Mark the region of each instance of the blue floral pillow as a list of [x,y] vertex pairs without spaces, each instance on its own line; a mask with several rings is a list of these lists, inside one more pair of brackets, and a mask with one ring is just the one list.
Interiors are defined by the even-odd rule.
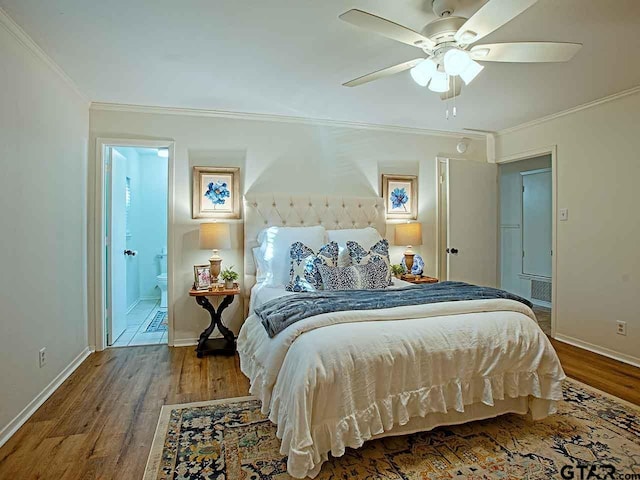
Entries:
[[337,242],[331,242],[320,248],[317,254],[310,248],[301,242],[294,242],[290,248],[290,259],[291,263],[290,272],[290,280],[284,289],[294,292],[313,291],[321,289],[323,285],[321,276],[319,272],[318,267],[322,265],[329,266],[337,266],[339,248]]
[[367,251],[359,244],[353,241],[346,241],[347,248],[352,265],[364,265],[373,262],[383,262],[387,267],[385,275],[387,285],[391,285],[391,265],[389,255],[389,244],[386,239],[382,239],[375,244]]
[[345,267],[332,267],[324,265],[319,265],[318,269],[322,277],[324,290],[330,290],[383,289],[388,287],[386,276],[388,268],[383,261],[374,261],[361,265],[353,265]]

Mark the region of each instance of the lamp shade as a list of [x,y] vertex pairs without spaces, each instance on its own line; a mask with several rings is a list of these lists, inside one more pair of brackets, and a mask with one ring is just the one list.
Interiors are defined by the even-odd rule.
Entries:
[[201,249],[229,249],[231,246],[229,224],[223,223],[205,223],[200,224],[199,241]]
[[416,222],[413,223],[409,223],[401,224],[396,225],[395,230],[395,234],[394,243],[397,245],[422,245],[422,237],[421,224]]

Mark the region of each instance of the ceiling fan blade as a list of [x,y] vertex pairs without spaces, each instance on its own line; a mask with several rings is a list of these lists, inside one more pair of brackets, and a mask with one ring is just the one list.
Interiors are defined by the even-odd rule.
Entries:
[[433,49],[435,46],[434,42],[428,38],[410,29],[386,19],[358,9],[352,9],[340,15],[340,19],[351,24],[389,38],[415,47],[422,48]]
[[535,42],[519,42],[517,43],[502,43],[479,45],[474,46],[470,51],[471,56],[474,60],[483,61],[527,63],[550,62],[568,62],[580,49],[583,44],[573,43]]
[[399,73],[412,68],[425,59],[421,58],[418,58],[400,64],[376,71],[366,75],[357,78],[343,84],[343,86],[353,87]]
[[473,16],[469,18],[455,34],[455,40],[460,43],[468,45],[475,42],[496,30],[526,10],[538,1],[536,0],[489,0],[489,2],[482,6]]

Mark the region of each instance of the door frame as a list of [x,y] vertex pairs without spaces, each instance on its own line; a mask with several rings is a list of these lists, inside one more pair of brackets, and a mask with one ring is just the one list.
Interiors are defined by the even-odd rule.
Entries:
[[107,147],[155,148],[167,148],[169,152],[168,162],[167,229],[167,277],[168,345],[172,347],[174,336],[174,270],[173,266],[174,250],[174,224],[175,164],[174,160],[175,150],[175,142],[171,140],[146,140],[123,138],[96,138],[96,154],[94,196],[94,273],[93,284],[94,288],[93,303],[89,308],[94,318],[95,348],[97,352],[107,348],[106,341],[106,274],[107,270],[105,250],[106,246],[105,227],[106,209],[105,200],[105,180],[107,172],[105,166],[105,153]]
[[[556,338],[557,322],[557,265],[558,261],[557,232],[558,214],[557,216],[558,203],[557,199],[558,193],[557,145],[550,145],[495,159],[497,165],[511,163],[551,154],[552,189],[552,247],[553,251],[552,264],[552,269],[551,332],[551,338]],[[500,223],[498,220],[497,265],[497,278],[501,280],[501,246]],[[498,188],[498,216],[500,213],[500,207],[501,203],[500,192]]]
[[[440,231],[440,227],[443,220],[446,220],[447,239],[448,241],[449,223],[449,189],[448,185],[449,177],[449,158],[438,156],[436,159],[435,173],[436,181],[436,222],[438,232],[436,238],[436,277],[442,281],[447,279],[442,278],[443,273],[441,267],[443,259],[443,249],[447,247],[446,245],[442,245],[442,234]],[[444,168],[446,179],[445,187],[447,191],[447,212],[444,219],[442,218],[441,209],[443,201],[441,197],[441,173]],[[447,268],[447,276],[448,274],[448,266]]]

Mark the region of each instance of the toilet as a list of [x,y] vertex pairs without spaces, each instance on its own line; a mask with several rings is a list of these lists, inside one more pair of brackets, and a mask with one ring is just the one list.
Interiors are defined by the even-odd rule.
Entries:
[[167,257],[166,248],[163,248],[161,252],[158,256],[160,265],[160,273],[157,277],[157,285],[161,292],[160,308],[167,308]]

